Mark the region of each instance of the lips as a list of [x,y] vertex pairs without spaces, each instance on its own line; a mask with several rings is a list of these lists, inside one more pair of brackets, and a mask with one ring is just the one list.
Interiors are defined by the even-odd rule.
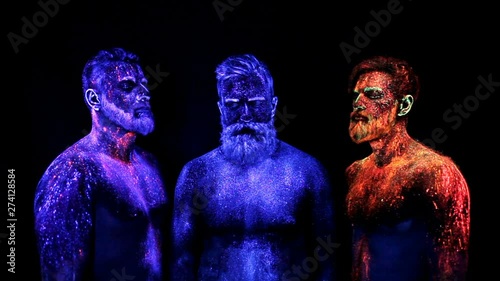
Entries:
[[148,116],[148,117],[151,116],[151,109],[147,107],[142,107],[134,110],[134,116],[138,118]]
[[252,135],[256,134],[256,131],[253,129],[248,127],[244,127],[239,130],[236,130],[233,135]]
[[351,113],[351,121],[356,122],[363,121],[361,122],[366,122],[368,121],[368,117],[365,116],[361,114],[357,113],[353,113],[352,115]]

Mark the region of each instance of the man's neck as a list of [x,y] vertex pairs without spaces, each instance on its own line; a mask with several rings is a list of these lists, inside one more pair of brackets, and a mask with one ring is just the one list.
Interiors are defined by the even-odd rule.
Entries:
[[370,145],[372,149],[372,156],[377,166],[381,167],[390,163],[394,157],[402,156],[407,150],[409,146],[413,143],[413,139],[409,135],[406,129],[406,125],[402,122],[396,124],[392,130],[386,135],[381,138],[371,141]]
[[120,127],[103,127],[99,128],[93,127],[90,135],[93,143],[97,150],[119,160],[126,162],[130,162],[132,153],[136,138],[136,134],[132,132],[127,131]]

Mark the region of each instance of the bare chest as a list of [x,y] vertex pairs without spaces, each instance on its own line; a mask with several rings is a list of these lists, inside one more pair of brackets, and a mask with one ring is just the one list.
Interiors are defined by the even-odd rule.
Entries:
[[145,211],[165,203],[166,199],[163,181],[161,175],[157,169],[146,163],[140,162],[125,163],[112,159],[107,159],[104,165],[102,165],[101,175],[104,186],[105,193],[116,201],[120,201],[135,208]]

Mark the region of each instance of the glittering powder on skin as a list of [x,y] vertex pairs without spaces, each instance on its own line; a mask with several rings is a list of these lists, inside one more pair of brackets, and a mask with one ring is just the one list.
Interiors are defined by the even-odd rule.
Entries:
[[[324,238],[333,235],[333,206],[325,173],[315,160],[285,143],[280,142],[278,149],[271,158],[253,167],[245,168],[228,163],[217,149],[187,164],[180,177],[176,191],[173,232],[178,264],[173,274],[184,280],[184,276],[194,276],[198,274],[206,278],[201,280],[280,280],[281,276],[294,265],[300,266],[305,258],[312,255],[312,248],[308,248],[308,243],[315,247],[315,239],[319,237]],[[206,205],[199,209],[193,204],[187,208],[182,206],[187,202],[191,203],[195,193],[205,198]],[[198,258],[201,263],[197,270],[194,266]],[[332,270],[326,263],[327,270]]]
[[[128,267],[128,274],[134,275],[134,268],[141,267],[152,276],[161,276],[161,230],[167,203],[160,176],[146,157],[137,155],[133,157],[135,164],[127,164],[96,153],[83,153],[79,150],[82,146],[81,141],[57,158],[41,180],[36,194],[35,205],[36,230],[38,237],[43,272],[51,272],[56,275],[78,274],[80,278],[88,274],[89,262],[96,259],[106,260],[105,256],[111,257],[115,252],[115,267],[103,267],[94,269],[101,274],[111,276],[112,270],[120,271],[125,265],[135,260],[134,265]],[[128,229],[134,225],[140,225],[149,224],[143,232],[139,229]],[[121,250],[111,248],[116,241],[129,242],[125,245],[118,246]],[[132,237],[141,238],[143,242],[133,241]],[[96,220],[96,212],[104,217]],[[100,255],[101,251],[107,251],[107,255]],[[132,253],[121,257],[120,254]],[[107,235],[114,232],[113,236]],[[134,235],[131,231],[137,231]],[[114,242],[110,244],[105,241]]]
[[[376,229],[384,225],[394,225],[406,219],[413,219],[426,224],[425,234],[429,241],[412,241],[412,243],[424,245],[430,243],[436,257],[439,267],[432,270],[453,274],[453,270],[463,270],[464,263],[462,259],[467,256],[467,252],[469,240],[469,195],[466,183],[456,166],[449,158],[439,155],[420,144],[413,144],[404,157],[397,157],[393,159],[391,164],[380,169],[373,162],[373,157],[369,157],[354,164],[348,169],[348,175],[351,185],[347,198],[348,214],[355,227],[360,224],[369,229]],[[358,247],[359,254],[366,255],[364,250]],[[413,159],[426,159],[426,161],[413,161]]]
[[82,78],[85,90],[85,99],[91,111],[92,129],[89,134],[68,148],[51,163],[40,180],[36,190],[34,204],[35,230],[40,258],[42,280],[107,281],[125,278],[146,281],[163,281],[162,256],[163,234],[168,204],[162,177],[155,157],[134,144],[137,134],[147,135],[154,129],[154,121],[149,102],[150,96],[146,86],[147,80],[139,66],[136,56],[121,49],[113,49],[101,52],[87,63]]
[[172,273],[172,280],[264,281],[297,280],[310,276],[312,280],[333,280],[333,258],[328,254],[313,272],[301,267],[306,259],[314,256],[314,249],[318,247],[318,241],[335,241],[334,231],[333,200],[330,185],[326,171],[316,159],[294,147],[277,139],[273,121],[277,100],[273,93],[271,76],[266,67],[252,55],[244,55],[229,58],[217,68],[218,87],[222,129],[221,146],[187,163],[183,168],[177,182],[174,199],[173,230],[174,263]]
[[[354,90],[356,97],[354,101],[349,128],[350,136],[355,143],[369,142],[373,152],[365,158],[354,162],[346,169],[346,175],[349,186],[349,190],[346,198],[347,214],[352,223],[353,233],[353,262],[352,281],[447,280],[452,281],[464,281],[467,272],[470,225],[470,195],[467,183],[457,166],[451,159],[429,148],[410,137],[406,130],[407,119],[398,117],[405,107],[411,108],[411,104],[397,99],[392,84],[396,75],[378,71],[368,71],[361,74],[355,84]],[[369,68],[375,65],[386,71],[392,67],[387,58],[379,58],[360,64]],[[397,70],[405,73],[397,73],[399,82],[412,80],[406,71],[410,68],[403,68],[398,65]],[[408,92],[412,88],[406,85]]]

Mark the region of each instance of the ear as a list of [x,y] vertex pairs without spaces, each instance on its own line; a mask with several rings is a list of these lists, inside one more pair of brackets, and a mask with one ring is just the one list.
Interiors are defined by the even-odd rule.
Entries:
[[278,97],[274,96],[272,99],[272,118],[274,118],[276,111],[278,101]]
[[225,124],[226,122],[226,120],[225,111],[223,107],[223,103],[222,100],[219,100],[217,103],[218,108],[220,113],[220,119],[222,124]]
[[99,111],[101,104],[99,97],[99,96],[95,91],[94,89],[87,89],[85,92],[85,101],[93,110],[98,111]]
[[399,116],[403,116],[408,114],[409,113],[414,102],[413,96],[409,95],[406,95],[401,101],[399,105],[399,111],[397,115]]
[[221,115],[223,114],[222,104],[220,100],[217,102],[217,104],[218,108]]

